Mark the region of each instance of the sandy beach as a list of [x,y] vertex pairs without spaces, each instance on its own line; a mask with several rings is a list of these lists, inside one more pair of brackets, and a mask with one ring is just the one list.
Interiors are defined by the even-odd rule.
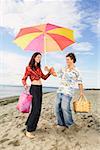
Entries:
[[[24,124],[27,118],[28,114],[22,114],[16,110],[16,106],[18,98],[19,97],[12,97],[8,99],[4,99],[0,100],[0,150],[14,150],[12,149],[19,150],[92,150],[100,150],[100,99],[100,91],[98,90],[88,90],[84,92],[89,101],[91,101],[92,105],[92,109],[90,113],[87,113],[77,114],[73,112],[73,117],[75,121],[75,123],[79,125],[81,127],[78,129],[74,127],[69,129],[67,128],[64,130],[58,129],[55,125],[55,117],[54,108],[55,104],[56,94],[55,92],[51,93],[44,94],[43,97],[42,113],[38,124],[38,127],[35,133],[35,138],[33,139],[28,139],[25,135],[25,126]],[[77,98],[77,94],[76,92],[75,99]]]

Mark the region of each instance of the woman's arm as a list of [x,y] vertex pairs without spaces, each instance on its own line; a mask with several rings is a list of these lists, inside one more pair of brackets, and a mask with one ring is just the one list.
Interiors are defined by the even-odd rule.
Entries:
[[45,66],[45,71],[46,71],[50,72],[53,76],[57,77],[57,74],[52,66],[50,69],[48,66]]
[[41,69],[41,67],[39,71],[40,71],[40,77],[45,80],[51,75],[50,70],[45,76],[43,73]]
[[25,87],[27,85],[26,81],[28,77],[29,73],[28,75],[27,67],[24,75],[22,79],[22,83]]

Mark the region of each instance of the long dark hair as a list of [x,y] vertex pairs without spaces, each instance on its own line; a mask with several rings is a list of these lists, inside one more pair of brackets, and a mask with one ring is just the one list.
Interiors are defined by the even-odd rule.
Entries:
[[41,53],[37,52],[33,54],[30,60],[29,65],[32,70],[36,69],[37,66],[38,67],[40,68],[41,66],[40,62],[36,64],[38,65],[36,66],[35,65],[35,59],[37,55],[41,55]]

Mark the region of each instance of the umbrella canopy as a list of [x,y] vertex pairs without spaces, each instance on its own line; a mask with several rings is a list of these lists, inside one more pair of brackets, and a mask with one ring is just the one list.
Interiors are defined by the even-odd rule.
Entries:
[[20,29],[20,30],[14,41],[18,46],[27,51],[31,51],[44,52],[61,51],[62,50],[68,46],[74,43],[75,42],[73,34],[73,30],[68,29],[66,28],[51,24],[47,23],[49,24],[44,24],[36,26],[24,28]]

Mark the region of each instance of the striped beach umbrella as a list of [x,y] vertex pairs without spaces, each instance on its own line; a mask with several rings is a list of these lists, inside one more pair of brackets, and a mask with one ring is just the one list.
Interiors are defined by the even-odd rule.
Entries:
[[24,28],[20,29],[19,33],[18,34],[14,40],[14,44],[15,42],[18,46],[27,51],[35,51],[43,53],[46,52],[60,51],[67,47],[75,42],[73,32],[73,30],[66,28],[51,24],[47,23],[49,24],[43,24],[36,26]]

